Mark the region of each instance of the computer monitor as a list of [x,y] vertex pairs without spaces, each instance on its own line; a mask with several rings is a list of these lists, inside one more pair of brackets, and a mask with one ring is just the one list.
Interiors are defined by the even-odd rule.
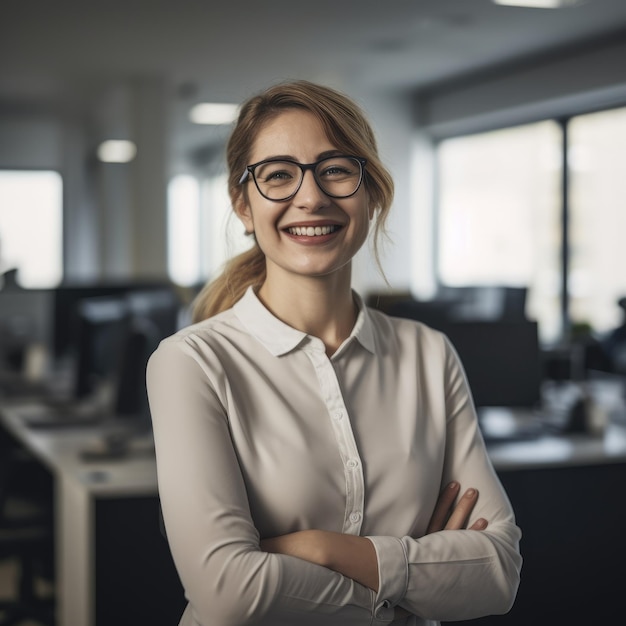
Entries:
[[66,393],[49,397],[46,404],[61,410],[48,414],[30,416],[29,425],[33,427],[50,427],[97,423],[103,420],[114,422],[122,420],[129,422],[128,436],[149,431],[151,426],[145,381],[147,361],[162,339],[178,330],[180,303],[175,292],[166,289],[142,292],[86,298],[78,301],[70,354],[72,363]]
[[450,302],[441,300],[417,300],[409,298],[391,303],[384,311],[390,315],[398,317],[403,317],[416,320],[436,328],[446,323],[451,317],[452,308]]
[[142,320],[145,326],[144,331],[148,333],[155,348],[160,340],[176,332],[179,327],[179,316],[181,308],[181,302],[177,294],[169,288],[159,289],[131,291],[124,295],[130,312],[134,320]]
[[112,282],[85,283],[79,282],[65,283],[52,290],[52,354],[54,361],[61,362],[73,353],[76,339],[75,328],[77,321],[79,303],[86,298],[101,297],[107,296],[111,297],[124,296],[129,293],[156,291],[160,292],[171,287],[162,281],[114,281]]
[[114,386],[114,382],[121,364],[121,358],[130,327],[131,321],[128,305],[123,297],[99,296],[101,297],[85,298],[78,303],[75,324],[75,352],[73,366],[73,383],[70,390],[73,398],[77,400],[84,399],[94,395],[100,390],[102,385]]
[[161,340],[177,331],[180,307],[180,303],[174,292],[167,290],[128,293],[124,299],[129,315],[129,324],[120,359],[120,366],[117,379],[114,411],[116,415],[136,419],[138,425],[148,425],[150,419],[145,380],[145,375],[148,359]]
[[0,369],[13,369],[21,372],[24,364],[23,359],[29,346],[37,344],[47,349],[51,341],[52,331],[50,321],[50,314],[52,295],[49,289],[35,289],[7,288],[0,290]]
[[448,322],[439,327],[448,337],[457,351],[464,366],[476,407],[492,407],[533,408],[539,406],[541,401],[541,356],[539,342],[537,321],[514,321]]

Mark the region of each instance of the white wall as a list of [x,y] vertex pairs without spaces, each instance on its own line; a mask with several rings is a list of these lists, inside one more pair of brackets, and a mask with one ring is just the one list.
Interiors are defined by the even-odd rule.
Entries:
[[61,123],[56,117],[39,113],[27,114],[10,111],[0,112],[0,168],[7,169],[41,169],[60,170],[62,166],[62,151],[63,131]]

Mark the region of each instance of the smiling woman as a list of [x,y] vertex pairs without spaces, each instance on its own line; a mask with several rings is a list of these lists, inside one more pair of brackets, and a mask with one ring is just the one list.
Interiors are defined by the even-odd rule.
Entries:
[[200,294],[195,309],[196,323],[164,340],[149,360],[147,382],[154,433],[160,496],[168,541],[189,602],[180,626],[220,625],[305,626],[385,625],[432,626],[439,620],[459,620],[508,611],[515,597],[520,573],[519,531],[507,498],[487,456],[462,367],[446,336],[414,321],[393,318],[367,308],[351,286],[351,262],[371,230],[381,233],[391,202],[393,183],[378,157],[373,132],[358,107],[340,92],[307,82],[279,84],[245,103],[228,145],[229,191],[233,210],[255,242],[252,249],[234,258],[221,276]]

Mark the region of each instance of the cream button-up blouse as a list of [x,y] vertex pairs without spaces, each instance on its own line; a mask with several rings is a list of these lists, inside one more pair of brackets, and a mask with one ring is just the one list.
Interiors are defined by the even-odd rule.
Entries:
[[[365,307],[355,293],[361,311],[351,335],[329,359],[321,340],[289,327],[271,314],[250,289],[232,309],[184,329],[164,340],[149,360],[147,382],[155,439],[160,497],[169,543],[189,603],[180,625],[338,626],[391,623],[396,605],[414,614],[395,624],[422,625],[508,611],[515,597],[520,574],[519,533],[510,504],[486,454],[462,367],[448,340],[440,333],[414,321],[390,317]],[[377,552],[380,582],[378,594],[329,569],[296,558],[260,551],[259,539],[305,529],[321,529],[370,537]],[[490,522],[486,531],[445,531],[424,535],[440,490],[453,479],[479,490],[479,499],[470,521],[482,516]]]

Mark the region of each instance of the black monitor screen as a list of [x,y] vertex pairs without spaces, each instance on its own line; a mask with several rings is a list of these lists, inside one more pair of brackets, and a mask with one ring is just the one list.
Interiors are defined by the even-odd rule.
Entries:
[[44,289],[5,288],[0,290],[0,369],[11,369],[22,372],[24,366],[23,359],[28,345],[39,344],[48,349],[51,342],[52,330],[50,322],[51,315],[52,291]]
[[147,361],[162,339],[178,331],[178,318],[180,303],[175,294],[170,290],[155,291],[135,292],[126,295],[125,300],[130,316],[130,323],[125,343],[122,350],[115,402],[115,411],[117,415],[131,417],[148,422],[149,413],[145,380]]
[[457,351],[464,366],[476,406],[535,407],[541,403],[541,363],[537,322],[527,320],[518,322],[502,322],[496,321],[447,323],[439,328],[447,335]]
[[120,357],[128,333],[129,321],[128,305],[122,297],[95,297],[83,299],[78,306],[76,322],[76,335],[77,339],[75,365],[74,397],[79,398],[87,397],[96,392],[102,383],[113,383],[120,364]]
[[109,297],[124,296],[129,293],[157,291],[155,292],[161,293],[170,286],[163,283],[146,281],[142,282],[126,281],[128,282],[63,284],[52,291],[52,301],[53,335],[52,340],[53,356],[55,360],[62,360],[67,357],[75,350],[76,336],[76,325],[78,321],[78,308],[81,301],[87,298],[110,296]]

